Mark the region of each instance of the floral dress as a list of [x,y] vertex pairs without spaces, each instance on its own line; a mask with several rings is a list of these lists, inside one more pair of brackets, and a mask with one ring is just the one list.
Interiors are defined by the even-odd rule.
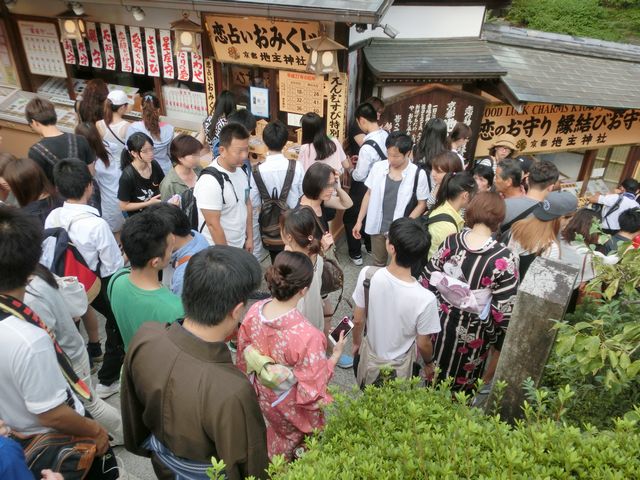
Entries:
[[291,368],[297,382],[286,395],[281,395],[260,383],[253,375],[249,377],[254,386],[262,412],[267,424],[268,454],[270,458],[276,455],[283,454],[288,460],[292,459],[294,449],[300,445],[306,436],[314,430],[324,426],[325,420],[322,407],[333,400],[326,389],[334,372],[326,356],[326,336],[309,322],[296,308],[275,319],[267,320],[262,313],[263,307],[270,299],[253,304],[245,317],[238,332],[237,365],[246,374],[247,368],[243,353],[250,344],[262,354],[270,357],[277,363]]
[[[434,347],[434,360],[440,371],[437,380],[441,381],[448,377],[453,377],[453,390],[472,390],[477,379],[482,376],[489,351],[489,347],[493,345],[497,350],[501,348],[512,311],[518,284],[518,268],[517,259],[505,245],[491,239],[480,249],[474,250],[469,247],[465,240],[470,230],[466,230],[458,234],[449,236],[431,259],[425,268],[422,283],[435,293],[440,303],[441,332],[435,336]],[[444,299],[441,293],[428,282],[434,272],[442,272],[452,277],[467,283],[472,290],[490,290],[490,303],[487,307],[487,314],[477,314],[462,310]]]

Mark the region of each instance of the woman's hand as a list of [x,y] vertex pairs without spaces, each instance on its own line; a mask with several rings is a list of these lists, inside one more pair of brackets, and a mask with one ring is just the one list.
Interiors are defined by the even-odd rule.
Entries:
[[161,195],[159,194],[153,197],[152,197],[144,203],[145,207],[146,207],[159,203],[161,203]]
[[334,345],[331,359],[334,360],[334,364],[338,364],[337,363],[344,350],[346,342],[346,339],[344,335],[344,331],[341,331],[339,341]]
[[321,240],[321,247],[323,251],[323,252],[327,252],[334,244],[334,240],[332,234],[328,231],[326,232],[325,232]]

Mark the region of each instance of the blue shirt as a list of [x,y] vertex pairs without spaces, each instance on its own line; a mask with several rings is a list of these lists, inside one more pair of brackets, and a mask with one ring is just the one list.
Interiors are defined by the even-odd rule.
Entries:
[[0,436],[0,478],[4,479],[21,480],[33,480],[34,476],[30,471],[27,466],[23,451],[19,443],[9,438]]
[[[209,244],[206,238],[201,234],[194,230],[191,230],[192,240],[188,243],[173,253],[171,258],[171,262],[175,269],[172,277],[170,290],[177,295],[181,295],[183,287],[184,276],[188,262],[188,258],[209,247]],[[183,258],[183,262],[179,261]]]

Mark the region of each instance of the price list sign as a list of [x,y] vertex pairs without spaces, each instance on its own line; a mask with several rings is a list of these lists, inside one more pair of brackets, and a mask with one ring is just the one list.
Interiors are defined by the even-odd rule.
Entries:
[[65,62],[62,53],[60,40],[58,37],[55,24],[42,22],[18,21],[18,25],[23,43],[26,56],[31,73],[48,76],[66,78]]
[[280,70],[279,73],[279,106],[280,110],[292,113],[304,114],[310,112],[314,112],[321,116],[324,116],[324,80],[320,77],[310,74]]

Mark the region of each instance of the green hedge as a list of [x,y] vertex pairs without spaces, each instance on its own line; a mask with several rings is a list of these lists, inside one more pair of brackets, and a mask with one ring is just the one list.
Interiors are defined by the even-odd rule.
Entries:
[[562,479],[575,478],[621,479],[638,478],[640,470],[640,434],[635,420],[618,420],[613,431],[601,432],[591,427],[587,431],[548,420],[537,422],[522,422],[513,428],[496,417],[487,416],[477,409],[467,407],[461,398],[454,400],[446,388],[421,388],[407,382],[397,381],[378,389],[369,387],[363,395],[336,395],[336,401],[329,409],[329,420],[325,430],[308,441],[309,451],[299,460],[289,465],[277,460],[271,465],[270,472],[273,479],[286,480],[386,479],[463,478],[505,479],[510,478]]

